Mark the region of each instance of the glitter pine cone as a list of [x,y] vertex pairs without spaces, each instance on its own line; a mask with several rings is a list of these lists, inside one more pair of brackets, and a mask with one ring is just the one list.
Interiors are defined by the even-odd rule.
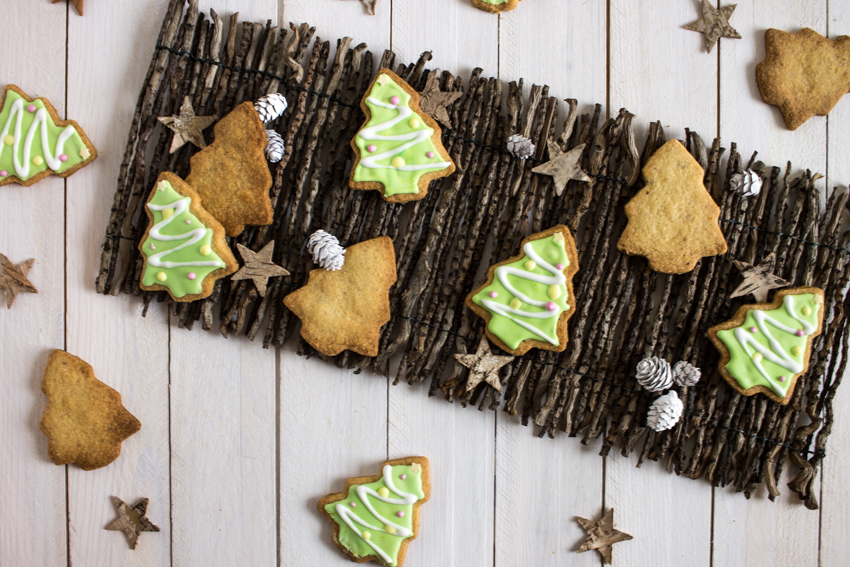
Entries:
[[636,366],[636,379],[642,387],[651,392],[661,391],[670,388],[673,383],[672,369],[667,361],[659,357],[652,357],[643,360]]

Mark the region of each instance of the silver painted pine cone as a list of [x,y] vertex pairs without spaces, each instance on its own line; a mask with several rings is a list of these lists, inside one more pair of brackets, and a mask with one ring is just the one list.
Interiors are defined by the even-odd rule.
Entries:
[[271,122],[281,115],[286,109],[288,105],[284,96],[278,92],[263,96],[254,103],[254,107],[263,123]]
[[322,230],[318,230],[309,238],[307,246],[308,252],[312,255],[314,263],[329,271],[334,271],[339,270],[343,267],[345,259],[345,249],[341,247],[336,237]]
[[534,155],[536,148],[530,139],[527,138],[518,134],[514,134],[507,139],[507,149],[510,154],[520,159],[526,159]]
[[757,196],[760,192],[762,185],[762,181],[758,173],[751,169],[748,169],[741,173],[737,173],[732,176],[730,182],[730,188],[732,191],[739,192],[745,197]]
[[680,400],[676,391],[671,391],[666,394],[661,396],[654,401],[650,407],[647,417],[647,426],[657,432],[664,431],[670,429],[676,425],[680,419],[684,409],[682,401]]
[[652,357],[643,360],[636,366],[636,379],[640,385],[650,392],[654,392],[664,390],[670,388],[673,383],[672,371],[669,363],[665,360],[659,357]]
[[284,145],[284,141],[280,135],[275,130],[265,130],[267,138],[267,144],[265,148],[265,155],[268,161],[272,163],[280,162],[284,154],[285,147]]
[[700,369],[685,361],[678,361],[673,368],[673,380],[678,386],[689,387],[696,385],[700,379],[701,375]]

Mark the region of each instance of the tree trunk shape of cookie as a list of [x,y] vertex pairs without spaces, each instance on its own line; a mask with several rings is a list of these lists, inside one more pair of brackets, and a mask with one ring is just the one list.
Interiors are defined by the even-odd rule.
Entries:
[[646,185],[625,206],[628,223],[618,243],[618,249],[626,254],[646,257],[652,270],[670,274],[691,272],[700,258],[726,253],[727,245],[719,226],[720,210],[703,185],[704,170],[678,140],[670,140],[652,155],[642,170]]
[[517,7],[521,0],[472,0],[472,4],[477,8],[486,11],[495,13],[512,10]]
[[49,102],[42,98],[32,99],[14,85],[7,85],[0,108],[0,186],[12,182],[28,186],[51,174],[61,177],[67,177],[96,158],[97,153],[80,127],[73,121],[61,120]]
[[791,397],[797,378],[806,370],[811,352],[812,339],[821,333],[823,316],[823,292],[816,288],[791,288],[777,293],[772,303],[742,306],[734,318],[709,330],[709,336],[722,355],[720,372],[730,385],[744,395],[753,395],[760,392],[778,403],[787,404]]
[[490,268],[487,283],[470,294],[466,303],[476,313],[488,320],[487,328],[488,336],[501,348],[515,355],[522,355],[533,346],[547,350],[562,351],[566,346],[566,320],[575,310],[571,280],[577,268],[572,238],[567,228],[560,226],[530,237],[523,242],[522,254]]
[[319,501],[319,508],[327,518],[334,523],[334,542],[354,560],[360,562],[372,559],[388,567],[402,566],[408,542],[417,536],[419,506],[428,499],[430,490],[429,469],[424,456],[385,462],[380,476],[349,479],[344,492],[327,496]]
[[419,95],[397,75],[386,69],[381,69],[360,105],[368,118],[352,141],[352,147],[358,159],[351,173],[350,186],[355,189],[381,189],[384,199],[390,202],[405,202],[423,198],[427,193],[427,185],[434,179],[451,174],[456,168],[440,141],[441,131],[439,125],[418,107]]
[[222,227],[213,225],[215,219],[206,219],[210,226],[196,214],[200,199],[196,195],[186,195],[187,190],[184,182],[179,193],[173,184],[181,182],[172,174],[165,173],[156,184],[147,204],[150,225],[147,234],[140,244],[140,249],[146,260],[141,282],[143,289],[167,289],[175,300],[198,299],[213,288],[205,279],[212,274],[222,277],[236,271],[236,261],[229,249],[223,242],[223,234],[216,238],[215,230],[223,231]]
[[185,181],[200,194],[204,208],[224,226],[227,236],[236,236],[244,230],[245,225],[259,226],[271,224],[273,214],[269,192],[272,181],[264,151],[267,144],[267,138],[263,124],[251,102],[244,102],[219,121],[214,127],[215,141],[206,148],[195,154],[190,160],[191,170]]

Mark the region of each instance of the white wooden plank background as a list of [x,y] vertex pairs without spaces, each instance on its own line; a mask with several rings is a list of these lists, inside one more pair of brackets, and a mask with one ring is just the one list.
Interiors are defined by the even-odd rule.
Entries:
[[[20,296],[13,310],[0,310],[0,545],[0,566],[58,565],[165,566],[213,565],[304,566],[348,564],[330,542],[330,527],[315,510],[315,500],[353,476],[373,473],[383,459],[421,453],[431,458],[434,490],[423,512],[420,538],[409,547],[407,566],[597,565],[598,556],[573,554],[583,536],[573,517],[598,515],[603,506],[615,506],[617,524],[636,538],[616,546],[615,564],[634,566],[699,565],[844,566],[850,528],[849,488],[842,473],[850,463],[840,450],[850,443],[850,385],[837,395],[835,425],[820,479],[820,512],[808,511],[787,494],[772,504],[762,491],[748,501],[738,494],[672,476],[650,461],[639,470],[615,451],[605,460],[575,439],[540,440],[510,417],[427,398],[424,387],[392,386],[382,377],[352,374],[296,355],[292,346],[269,352],[248,341],[177,329],[158,305],[142,320],[138,300],[95,295],[94,278],[126,133],[166,4],[163,0],[88,1],[85,17],[47,0],[0,0],[2,19],[15,23],[0,38],[0,86],[13,82],[32,95],[47,96],[61,113],[78,120],[98,148],[100,159],[65,182],[51,177],[30,188],[6,186],[0,190],[0,250],[16,262],[37,258],[31,276],[41,293]],[[404,62],[433,49],[432,66],[466,74],[477,65],[501,79],[549,84],[553,95],[578,99],[584,112],[595,102],[606,104],[609,115],[624,107],[638,115],[642,134],[648,121],[661,120],[669,136],[681,137],[688,126],[708,141],[718,132],[746,157],[755,149],[766,163],[808,167],[828,175],[822,187],[844,186],[850,180],[848,119],[850,103],[842,101],[828,118],[815,118],[793,133],[784,129],[778,111],[761,103],[753,77],[755,64],[764,57],[763,31],[771,26],[793,31],[806,26],[833,37],[850,31],[850,7],[840,0],[796,0],[778,9],[771,0],[741,1],[731,21],[745,39],[723,40],[711,55],[704,52],[701,35],[679,29],[698,17],[697,0],[657,2],[626,0],[529,0],[501,18],[473,10],[466,0],[378,0],[378,16],[365,16],[357,0],[204,0],[200,8],[261,22],[310,22],[323,39],[351,36],[367,43],[376,55],[391,47]],[[89,472],[52,465],[38,424],[45,402],[38,385],[47,356],[52,348],[64,348],[92,363],[99,378],[121,392],[126,406],[143,422],[142,430],[124,443],[121,457],[107,468]],[[130,551],[121,535],[101,529],[112,517],[110,494],[130,501],[149,496],[149,516],[163,531],[144,535],[137,551]]]

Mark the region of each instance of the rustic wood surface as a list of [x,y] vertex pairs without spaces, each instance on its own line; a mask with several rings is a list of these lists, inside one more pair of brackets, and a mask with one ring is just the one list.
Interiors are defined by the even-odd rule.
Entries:
[[[614,565],[645,566],[688,565],[843,566],[850,521],[845,448],[850,440],[850,387],[839,390],[828,455],[819,473],[820,511],[808,511],[786,487],[789,465],[779,485],[784,495],[771,503],[762,488],[750,500],[702,481],[677,479],[652,462],[635,471],[637,456],[600,458],[576,438],[539,439],[504,412],[482,412],[425,396],[425,386],[390,386],[385,378],[360,375],[296,355],[294,343],[273,352],[249,344],[247,339],[179,329],[156,303],[145,319],[139,318],[140,300],[132,296],[105,297],[95,294],[94,281],[127,130],[167,3],[161,0],[89,4],[85,17],[47,0],[0,0],[3,14],[15,25],[0,40],[5,62],[0,84],[15,83],[33,96],[47,96],[61,115],[78,120],[99,150],[99,159],[66,181],[51,177],[27,189],[13,185],[0,189],[0,250],[14,262],[37,258],[29,277],[40,293],[19,296],[12,310],[0,309],[0,451],[0,565],[211,565],[304,566],[349,564],[330,543],[330,529],[315,510],[315,499],[340,488],[346,478],[371,472],[384,459],[422,453],[431,459],[434,491],[422,514],[420,537],[409,548],[406,566],[598,565],[597,554],[575,555],[584,533],[573,517],[598,517],[604,507],[615,507],[617,526],[635,537],[614,549]],[[827,118],[815,117],[793,133],[786,130],[778,111],[761,103],[752,74],[764,54],[763,31],[771,26],[793,31],[806,26],[830,37],[850,32],[850,8],[839,0],[798,0],[779,10],[768,0],[739,3],[731,22],[744,39],[722,40],[711,54],[705,54],[702,35],[680,29],[699,15],[698,1],[636,4],[633,0],[530,0],[500,17],[476,11],[467,0],[381,0],[375,16],[366,16],[361,3],[333,0],[204,0],[200,9],[264,23],[310,22],[322,38],[352,37],[377,53],[391,47],[402,61],[414,61],[426,48],[435,51],[430,65],[466,76],[476,65],[503,79],[550,85],[552,94],[606,103],[608,116],[625,106],[645,123],[659,119],[670,137],[684,138],[684,127],[737,142],[745,159],[756,149],[765,163],[782,164],[788,159],[827,175],[817,186],[830,188],[850,181],[847,122],[850,102],[842,100]],[[93,364],[99,379],[120,391],[127,407],[142,421],[142,430],[124,444],[119,460],[92,473],[51,464],[38,422],[46,401],[39,390],[41,371],[52,348],[64,348]],[[113,518],[112,494],[130,502],[149,497],[148,516],[163,531],[145,535],[133,552],[118,533],[102,530]]]

